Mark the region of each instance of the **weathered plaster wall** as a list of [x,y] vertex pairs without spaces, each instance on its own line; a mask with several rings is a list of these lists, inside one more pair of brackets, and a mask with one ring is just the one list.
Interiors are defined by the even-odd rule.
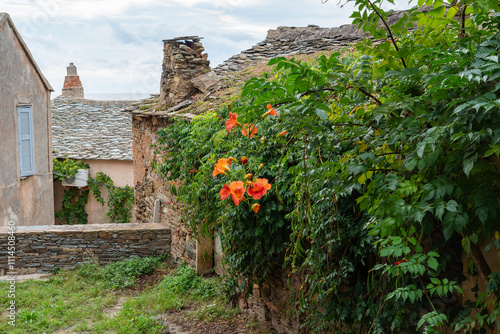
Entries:
[[[14,270],[18,275],[47,272],[55,268],[70,269],[83,262],[92,256],[102,264],[138,256],[142,257],[157,254],[169,253],[171,236],[170,231],[167,227],[157,224],[105,224],[103,225],[78,225],[40,226],[18,227],[15,232],[16,244],[16,253],[15,262],[13,262]],[[4,275],[9,272],[7,252],[9,231],[8,227],[0,227],[0,275]]]
[[[122,187],[128,185],[132,187],[134,183],[133,166],[133,161],[117,160],[81,160],[85,163],[89,165],[89,176],[95,178],[97,172],[102,172],[108,175],[112,179],[115,186]],[[101,205],[92,194],[89,194],[89,201],[85,208],[85,209],[88,214],[88,224],[103,224],[110,223],[109,219],[106,215],[108,209],[107,205]],[[64,192],[64,188],[61,181],[54,181],[54,195],[55,211],[61,210],[62,206],[62,197]],[[103,198],[107,200],[108,191],[103,185],[101,188]],[[132,217],[129,223],[135,223],[135,210],[133,207],[132,212]],[[59,218],[55,218],[55,223],[60,224]]]
[[[52,167],[51,141],[50,92],[44,84],[26,53],[24,44],[18,40],[12,26],[7,19],[0,27],[0,113],[1,117],[0,128],[1,143],[0,148],[0,226],[7,226],[8,221],[15,221],[18,226],[54,224],[53,206]],[[17,106],[27,104],[32,105],[33,117],[35,175],[20,179],[17,124]]]
[[153,222],[155,202],[157,202],[159,206],[157,223],[164,225],[171,229],[172,235],[171,254],[174,259],[184,259],[194,266],[196,258],[196,241],[191,230],[187,224],[182,221],[181,216],[181,212],[182,208],[174,202],[175,197],[171,192],[169,187],[174,186],[162,176],[157,173],[152,166],[152,162],[161,163],[162,159],[161,156],[155,156],[153,147],[157,142],[157,137],[156,132],[169,126],[174,121],[171,118],[134,114],[132,124],[133,137],[134,173],[136,217],[136,223],[149,223]]

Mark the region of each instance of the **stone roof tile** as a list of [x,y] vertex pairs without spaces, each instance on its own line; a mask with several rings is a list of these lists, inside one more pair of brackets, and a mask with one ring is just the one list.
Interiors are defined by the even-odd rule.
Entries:
[[108,101],[80,100],[73,100],[63,96],[59,96],[52,100],[52,125],[54,158],[66,158],[96,160],[133,160],[132,139],[132,125],[131,114],[123,112],[124,106],[130,105],[131,101],[127,102],[121,101],[112,102]]

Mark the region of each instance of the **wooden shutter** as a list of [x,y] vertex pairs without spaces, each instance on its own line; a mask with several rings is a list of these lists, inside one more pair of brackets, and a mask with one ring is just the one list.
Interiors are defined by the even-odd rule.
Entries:
[[18,124],[19,146],[20,172],[20,176],[23,177],[33,175],[35,170],[34,163],[34,144],[33,131],[32,108],[31,106],[20,106],[17,108]]

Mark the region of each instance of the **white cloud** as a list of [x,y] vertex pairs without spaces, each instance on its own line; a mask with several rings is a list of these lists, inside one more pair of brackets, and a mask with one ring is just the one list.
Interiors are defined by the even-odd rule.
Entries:
[[[203,41],[213,67],[224,60],[264,39],[267,31],[281,25],[302,26],[313,24],[328,27],[349,23],[348,17],[352,11],[352,2],[341,8],[337,5],[339,0],[331,0],[324,4],[318,0],[110,0],[5,0],[1,10],[9,13],[46,77],[56,90],[55,96],[60,94],[68,62],[74,62],[78,69],[86,93],[131,92],[158,92],[161,70],[163,39],[186,35],[196,35],[206,37]],[[396,0],[397,8],[402,8],[406,1]]]

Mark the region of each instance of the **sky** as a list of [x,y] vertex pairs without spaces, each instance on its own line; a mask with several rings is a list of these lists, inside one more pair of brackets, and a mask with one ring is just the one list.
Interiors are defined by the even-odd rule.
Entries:
[[[289,0],[14,0],[4,0],[0,6],[0,12],[8,12],[41,70],[54,88],[53,98],[60,95],[67,67],[71,61],[77,66],[79,76],[84,88],[86,98],[105,99],[130,99],[147,97],[152,93],[158,93],[163,55],[163,40],[180,36],[200,35],[212,67],[265,39],[268,30],[283,26],[305,26],[313,24],[323,27],[337,27],[351,22],[350,15],[354,7],[345,0]],[[395,0],[396,5],[386,8],[399,9],[409,8],[407,0]]]

